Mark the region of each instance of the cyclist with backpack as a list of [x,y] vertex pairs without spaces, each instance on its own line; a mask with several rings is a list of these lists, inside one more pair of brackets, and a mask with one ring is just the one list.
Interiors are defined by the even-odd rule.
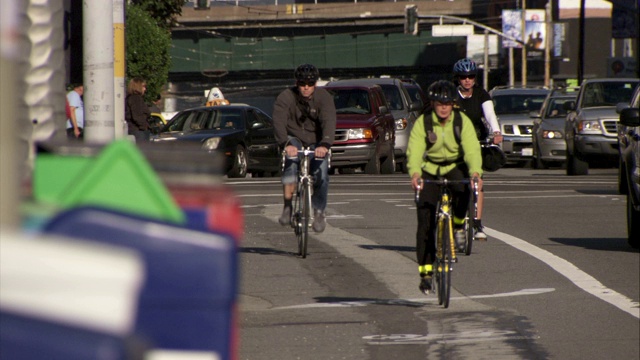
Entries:
[[298,167],[298,150],[304,147],[311,147],[314,151],[314,159],[323,161],[311,161],[311,172],[314,176],[313,185],[312,206],[314,210],[314,218],[312,229],[319,233],[324,231],[326,225],[325,212],[328,194],[329,179],[328,170],[328,158],[329,150],[334,141],[336,125],[336,112],[333,97],[324,89],[315,87],[319,77],[319,71],[314,65],[304,64],[297,67],[294,73],[296,86],[287,89],[279,94],[274,104],[273,119],[276,140],[280,146],[287,154],[282,177],[284,204],[283,210],[278,222],[284,226],[290,224],[291,218],[293,194],[296,188]]
[[[482,190],[482,161],[480,144],[470,119],[460,111],[453,108],[457,98],[457,91],[455,85],[449,81],[441,80],[429,85],[427,95],[431,103],[432,111],[424,113],[416,121],[411,132],[407,150],[408,162],[408,172],[411,177],[411,184],[414,190],[420,189],[420,200],[417,206],[418,223],[416,237],[416,250],[420,279],[419,289],[427,294],[432,286],[433,264],[435,258],[435,233],[436,209],[439,193],[437,185],[423,182],[422,179],[436,179],[444,177],[450,180],[459,180],[467,178],[478,178],[478,190]],[[453,197],[454,226],[463,224],[470,197],[469,187],[462,184],[451,185]]]
[[[503,139],[494,109],[494,105],[490,95],[487,91],[480,87],[476,86],[476,78],[478,71],[476,63],[472,60],[468,58],[463,58],[455,63],[453,69],[453,74],[459,84],[457,88],[458,104],[461,109],[474,125],[476,132],[479,141],[484,141],[488,138],[490,133],[487,124],[489,125],[493,139],[493,143],[497,145],[501,143]],[[477,211],[477,218],[474,222],[475,234],[475,239],[480,240],[486,240],[487,237],[483,230],[481,222],[484,196],[483,192],[479,192],[478,196]]]

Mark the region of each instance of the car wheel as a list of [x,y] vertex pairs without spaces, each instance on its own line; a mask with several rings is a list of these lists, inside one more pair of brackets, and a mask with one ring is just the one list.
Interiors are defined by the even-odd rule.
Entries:
[[366,165],[363,171],[367,174],[371,174],[376,175],[380,174],[381,163],[380,158],[379,150],[379,146],[376,146],[376,150]]
[[389,148],[387,155],[384,161],[381,165],[380,173],[385,174],[392,174],[395,172],[396,166],[395,155],[393,146],[388,146]]
[[238,145],[235,153],[233,165],[231,169],[226,175],[230,178],[245,178],[247,174],[247,166],[248,162],[247,155],[246,151],[242,145]]
[[628,186],[626,172],[626,166],[620,157],[619,161],[618,172],[618,193],[623,195],[628,194]]
[[588,175],[588,163],[582,160],[578,159],[575,155],[571,154],[567,154],[566,169],[567,175],[571,176],[576,175]]
[[639,248],[640,242],[640,211],[636,211],[633,206],[630,194],[627,197],[627,219],[628,241],[629,245],[634,248]]

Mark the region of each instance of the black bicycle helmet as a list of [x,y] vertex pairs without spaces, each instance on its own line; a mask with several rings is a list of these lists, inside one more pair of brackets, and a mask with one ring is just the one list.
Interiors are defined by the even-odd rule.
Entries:
[[452,82],[445,80],[440,80],[431,84],[428,89],[428,98],[433,101],[438,101],[444,103],[450,103],[455,102],[457,98],[456,87]]
[[468,58],[463,58],[455,63],[453,68],[453,72],[455,76],[462,75],[477,75],[477,67],[476,63],[472,60]]
[[317,68],[313,65],[309,64],[302,64],[295,69],[294,76],[296,81],[315,82],[319,79],[319,72]]
[[482,161],[483,159],[482,167],[485,171],[492,172],[496,171],[501,168],[506,164],[507,159],[505,154],[499,146],[495,145],[491,145],[487,146],[482,146],[481,150],[482,154]]

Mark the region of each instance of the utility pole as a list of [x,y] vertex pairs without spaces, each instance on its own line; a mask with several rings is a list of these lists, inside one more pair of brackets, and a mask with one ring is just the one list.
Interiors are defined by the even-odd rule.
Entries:
[[126,96],[125,75],[125,21],[124,0],[113,0],[113,20],[114,42],[114,131],[115,138],[119,139],[127,135],[125,128],[125,100]]
[[83,61],[85,124],[84,140],[88,143],[110,143],[114,138],[114,43],[113,20],[113,1],[83,1]]
[[[522,75],[521,73],[522,81],[522,85],[523,87],[527,85],[527,55],[526,46],[527,45],[523,44],[522,49]],[[522,29],[523,43],[525,39],[526,29],[526,0],[522,0]]]
[[546,87],[550,87],[551,59],[551,40],[553,37],[552,18],[552,0],[549,0],[546,5],[546,12],[545,23],[546,28],[545,45],[545,60],[544,84]]

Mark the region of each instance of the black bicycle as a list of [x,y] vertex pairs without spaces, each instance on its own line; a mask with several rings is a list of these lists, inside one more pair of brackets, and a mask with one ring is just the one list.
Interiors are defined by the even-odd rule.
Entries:
[[[307,255],[308,231],[312,223],[311,198],[311,191],[313,183],[313,177],[310,171],[310,167],[311,155],[315,153],[311,148],[306,147],[298,150],[298,155],[300,159],[300,163],[298,169],[298,181],[296,190],[294,194],[291,224],[297,237],[298,247],[298,255],[305,259]],[[286,154],[283,150],[283,167],[286,156]]]

